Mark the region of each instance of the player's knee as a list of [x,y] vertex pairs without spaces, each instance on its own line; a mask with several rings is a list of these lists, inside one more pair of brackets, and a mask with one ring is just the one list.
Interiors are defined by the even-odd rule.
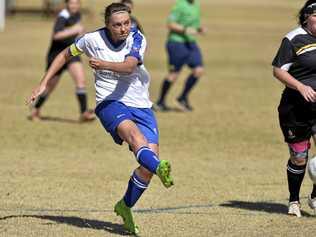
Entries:
[[308,157],[308,153],[310,146],[310,142],[307,140],[302,142],[291,144],[289,144],[290,159],[292,163],[296,165],[301,166],[305,165],[307,162]]
[[129,132],[129,145],[132,147],[133,151],[137,151],[140,148],[148,145],[148,143],[146,139],[141,132],[135,129],[134,129]]
[[149,182],[153,176],[153,175],[150,171],[145,168],[141,166],[138,169],[138,174],[144,181]]
[[178,77],[178,73],[174,72],[172,72],[168,74],[167,79],[167,80],[171,82],[175,82],[176,81]]
[[200,78],[204,73],[204,68],[202,67],[198,67],[193,70],[193,75],[198,78]]
[[291,162],[296,165],[299,166],[303,166],[307,163],[307,159],[305,158],[296,158],[296,159],[291,157]]

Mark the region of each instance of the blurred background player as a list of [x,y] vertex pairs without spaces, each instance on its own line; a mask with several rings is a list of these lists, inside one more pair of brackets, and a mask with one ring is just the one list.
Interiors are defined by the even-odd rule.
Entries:
[[169,68],[169,72],[162,84],[159,98],[155,106],[155,109],[161,111],[166,111],[170,109],[166,104],[166,96],[172,84],[176,81],[183,66],[188,65],[191,69],[191,73],[187,79],[182,92],[177,99],[179,106],[185,111],[190,111],[193,109],[188,100],[188,96],[192,89],[196,84],[198,80],[203,74],[203,65],[201,52],[196,42],[196,35],[204,33],[204,28],[201,27],[200,18],[200,3],[196,0],[177,0],[177,1],[170,14],[168,20],[168,27],[169,31],[166,48],[167,48]]
[[159,133],[155,115],[151,109],[152,103],[149,99],[149,91],[150,77],[143,63],[147,44],[144,35],[136,28],[131,28],[130,8],[120,3],[113,3],[105,9],[105,28],[86,34],[69,47],[62,51],[54,60],[38,87],[32,92],[29,102],[34,100],[45,91],[47,86],[57,71],[61,68],[72,58],[83,53],[90,57],[89,64],[94,70],[97,106],[96,113],[106,131],[111,135],[115,143],[122,145],[125,140],[133,152],[140,166],[135,170],[130,178],[125,195],[115,206],[115,212],[122,217],[126,229],[133,234],[138,233],[138,228],[133,219],[132,208],[147,188],[153,175],[156,174],[166,188],[173,186],[170,163],[165,160],[159,160]]
[[[279,107],[278,106],[280,126],[286,142],[289,148],[290,158],[287,165],[287,173],[289,193],[290,193],[288,214],[292,215],[301,216],[300,205],[300,189],[305,173],[310,145],[310,139],[313,134],[313,127],[316,123],[316,49],[316,0],[308,0],[299,13],[299,27],[287,34],[283,40],[276,56],[272,63],[274,76],[286,86],[283,92]],[[308,197],[308,204],[315,212],[316,208],[316,185],[313,185],[312,193]]]
[[[66,8],[64,9],[58,14],[53,30],[51,45],[48,52],[47,59],[47,70],[57,55],[65,48],[73,43],[77,37],[84,33],[84,28],[81,23],[80,4],[80,0],[65,0]],[[56,73],[54,77],[49,83],[45,92],[37,100],[32,108],[30,117],[32,120],[36,119],[40,119],[40,110],[46,100],[58,84],[60,77],[64,70],[68,70],[76,85],[76,95],[79,103],[80,111],[80,116],[79,120],[83,122],[92,120],[95,118],[94,113],[87,109],[87,103],[86,85],[83,67],[80,57],[78,56],[73,58]]]
[[[135,16],[131,15],[131,18],[132,28],[135,27],[137,27],[140,31],[141,33],[145,33],[144,32],[143,28]],[[132,0],[122,0],[119,2],[125,5],[130,8],[131,12],[133,10],[134,6],[134,4]]]

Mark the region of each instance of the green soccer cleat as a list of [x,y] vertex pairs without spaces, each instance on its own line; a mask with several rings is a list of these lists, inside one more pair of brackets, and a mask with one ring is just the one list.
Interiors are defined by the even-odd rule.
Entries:
[[158,167],[157,168],[156,172],[157,176],[158,176],[165,187],[168,188],[174,185],[173,178],[172,179],[170,172],[171,174],[171,166],[169,162],[170,161],[165,160],[161,160],[161,161]]
[[124,224],[124,228],[129,232],[133,234],[137,234],[139,233],[139,229],[138,227],[134,222],[132,213],[131,208],[127,207],[123,199],[118,202],[117,203],[114,208],[114,211],[117,215],[122,217]]

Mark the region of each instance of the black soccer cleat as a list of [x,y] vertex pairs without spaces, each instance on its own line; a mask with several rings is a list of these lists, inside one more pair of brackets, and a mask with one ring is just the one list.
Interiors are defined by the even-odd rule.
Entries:
[[157,112],[166,112],[171,110],[170,107],[169,107],[164,103],[157,103],[153,105],[152,109]]
[[179,106],[180,106],[183,111],[193,111],[193,107],[189,104],[188,100],[183,98],[177,98],[177,100],[176,100]]

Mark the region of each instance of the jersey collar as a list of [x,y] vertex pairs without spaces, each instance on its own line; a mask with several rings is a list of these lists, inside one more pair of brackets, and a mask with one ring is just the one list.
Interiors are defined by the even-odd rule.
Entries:
[[126,44],[126,40],[121,41],[117,42],[114,42],[111,37],[109,30],[107,28],[103,28],[100,32],[101,36],[108,48],[109,48],[113,51],[118,51],[122,50],[125,46]]

